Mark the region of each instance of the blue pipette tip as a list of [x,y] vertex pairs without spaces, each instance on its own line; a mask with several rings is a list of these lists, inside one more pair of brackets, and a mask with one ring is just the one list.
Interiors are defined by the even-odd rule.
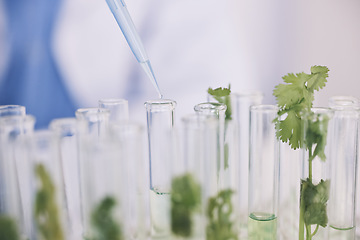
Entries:
[[140,62],[140,63],[142,67],[146,73],[147,75],[150,79],[157,92],[159,96],[159,98],[163,98],[163,95],[162,95],[157,82],[154,74],[149,60],[145,61],[147,62]]

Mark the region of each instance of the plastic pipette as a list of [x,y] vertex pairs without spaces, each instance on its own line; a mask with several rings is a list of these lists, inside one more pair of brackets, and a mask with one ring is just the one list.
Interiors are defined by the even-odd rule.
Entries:
[[128,11],[124,0],[106,0],[107,3],[121,30],[126,40],[137,60],[139,62],[154,86],[161,99],[162,96],[153,71],[150,62],[140,38],[135,28],[135,26]]

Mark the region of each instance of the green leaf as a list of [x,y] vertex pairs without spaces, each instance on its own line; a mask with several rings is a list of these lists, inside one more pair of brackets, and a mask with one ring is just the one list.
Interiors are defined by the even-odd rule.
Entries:
[[308,86],[311,86],[311,88],[317,91],[318,91],[324,87],[325,87],[327,80],[329,70],[327,67],[323,66],[312,66],[311,69],[311,77],[308,81]]
[[177,177],[172,180],[171,203],[171,220],[172,232],[176,235],[184,237],[188,237],[192,235],[193,227],[192,216],[197,209],[198,211],[200,206],[201,200],[201,189],[199,184],[195,180],[191,174],[185,174],[185,175]]
[[95,208],[92,213],[91,218],[91,223],[94,230],[94,237],[90,238],[93,240],[122,240],[124,239],[122,235],[122,230],[119,223],[114,219],[114,215],[113,211],[117,204],[114,198],[110,196],[105,196]]
[[311,74],[301,73],[296,74],[290,73],[284,76],[283,79],[285,83],[275,86],[273,94],[276,98],[279,108],[278,117],[281,118],[284,114],[286,118],[282,120],[275,120],[277,131],[277,137],[283,142],[288,143],[294,150],[302,146],[301,131],[301,113],[310,111],[314,97],[314,92],[324,87],[327,81],[328,73],[328,68],[321,66],[313,66],[311,69]]
[[231,92],[230,87],[230,83],[228,88],[224,88],[220,87],[215,89],[209,88],[208,91],[209,94],[214,97],[215,100],[226,105],[227,107],[225,114],[225,118],[226,120],[230,120],[232,119],[231,114],[232,116],[231,99],[230,94]]
[[279,121],[276,122],[276,128],[279,130],[275,133],[279,139],[284,142],[288,142],[291,147],[291,148],[296,149],[300,147],[301,139],[301,119],[295,111],[289,111],[285,120]]
[[7,216],[1,215],[0,216],[0,239],[3,240],[20,240],[20,238],[16,224],[14,220]]
[[59,210],[56,199],[56,195],[55,186],[51,178],[51,177],[42,164],[37,164],[35,167],[35,172],[38,179],[41,185],[36,194],[35,201],[35,219],[40,236],[41,234],[41,239],[48,240],[65,240],[64,235],[61,223]]
[[327,160],[326,159],[325,153],[325,149],[327,141],[327,130],[329,118],[325,116],[321,119],[313,113],[310,113],[308,119],[303,120],[307,122],[306,133],[305,144],[307,148],[308,149],[312,149],[315,145],[315,149],[313,153],[310,153],[309,161],[311,161],[317,156],[323,161]]
[[223,190],[218,193],[218,195],[208,199],[208,203],[207,210],[208,224],[206,230],[206,240],[238,240],[238,237],[234,228],[233,218],[232,220],[233,208],[231,198],[234,192],[229,189]]
[[329,182],[327,179],[326,181],[322,180],[316,185],[313,184],[309,178],[301,181],[301,187],[302,191],[301,201],[304,201],[305,205],[304,214],[304,220],[306,225],[319,225],[325,228],[328,222],[327,211],[327,203],[329,196]]

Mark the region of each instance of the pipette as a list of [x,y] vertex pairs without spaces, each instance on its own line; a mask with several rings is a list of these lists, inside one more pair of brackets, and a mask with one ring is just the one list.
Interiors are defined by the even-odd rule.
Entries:
[[136,58],[138,62],[139,62],[154,86],[161,99],[162,95],[158,85],[152,68],[144,47],[138,34],[135,28],[135,26],[128,11],[124,0],[106,0],[107,3],[121,30],[128,44]]

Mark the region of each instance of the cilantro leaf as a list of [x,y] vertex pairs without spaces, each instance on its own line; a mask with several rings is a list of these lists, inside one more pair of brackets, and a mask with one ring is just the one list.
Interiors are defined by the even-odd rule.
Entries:
[[304,214],[304,220],[306,225],[319,225],[325,228],[328,222],[327,211],[327,203],[329,196],[329,182],[327,179],[326,181],[322,180],[316,185],[313,184],[309,178],[305,180],[301,180],[301,189],[302,194],[301,201],[304,201],[305,205]]
[[105,196],[101,201],[96,207],[92,213],[91,218],[91,223],[95,231],[95,236],[90,240],[123,240],[122,234],[122,230],[120,226],[116,221],[113,216],[113,211],[116,205],[116,200],[110,196]]
[[231,93],[230,87],[230,83],[228,88],[222,88],[220,87],[215,89],[209,88],[208,90],[208,94],[209,94],[217,101],[226,105],[227,107],[225,114],[225,118],[226,120],[230,120],[232,119],[231,114],[232,116],[231,102],[230,92]]
[[15,221],[9,217],[8,216],[0,215],[0,239],[3,240],[20,240],[20,235],[19,235],[17,227]]
[[194,212],[198,209],[201,202],[201,189],[199,184],[195,180],[191,174],[185,174],[185,175],[177,177],[172,180],[171,203],[171,222],[172,232],[176,235],[184,237],[190,237],[192,233],[193,228],[192,223],[192,216]]
[[329,119],[330,118],[325,115],[322,119],[317,115],[315,113],[311,113],[308,115],[308,119],[303,120],[307,123],[306,131],[305,144],[307,148],[308,149],[312,149],[314,145],[316,147],[315,148],[313,152],[309,151],[309,161],[312,161],[317,155],[322,161],[326,161],[325,150],[327,135],[327,128]]
[[276,98],[279,109],[278,115],[279,117],[285,116],[286,118],[282,120],[276,119],[275,122],[277,129],[277,137],[283,142],[288,142],[293,149],[296,149],[302,146],[301,132],[301,113],[310,111],[314,97],[314,91],[318,91],[324,87],[327,81],[328,73],[328,68],[324,66],[311,66],[311,74],[307,74],[303,72],[295,74],[291,73],[283,77],[285,83],[275,86],[273,94]]
[[65,240],[63,230],[60,219],[60,214],[56,200],[56,191],[55,186],[52,179],[50,175],[42,164],[37,164],[35,167],[35,172],[38,179],[41,185],[36,194],[35,201],[35,219],[38,229],[39,233],[43,239],[60,240]]
[[208,223],[206,230],[206,240],[238,240],[238,236],[234,230],[234,224],[231,218],[233,211],[233,206],[231,200],[232,195],[234,192],[228,188],[227,190],[223,190],[218,193],[218,195],[211,198],[208,201],[207,211]]

